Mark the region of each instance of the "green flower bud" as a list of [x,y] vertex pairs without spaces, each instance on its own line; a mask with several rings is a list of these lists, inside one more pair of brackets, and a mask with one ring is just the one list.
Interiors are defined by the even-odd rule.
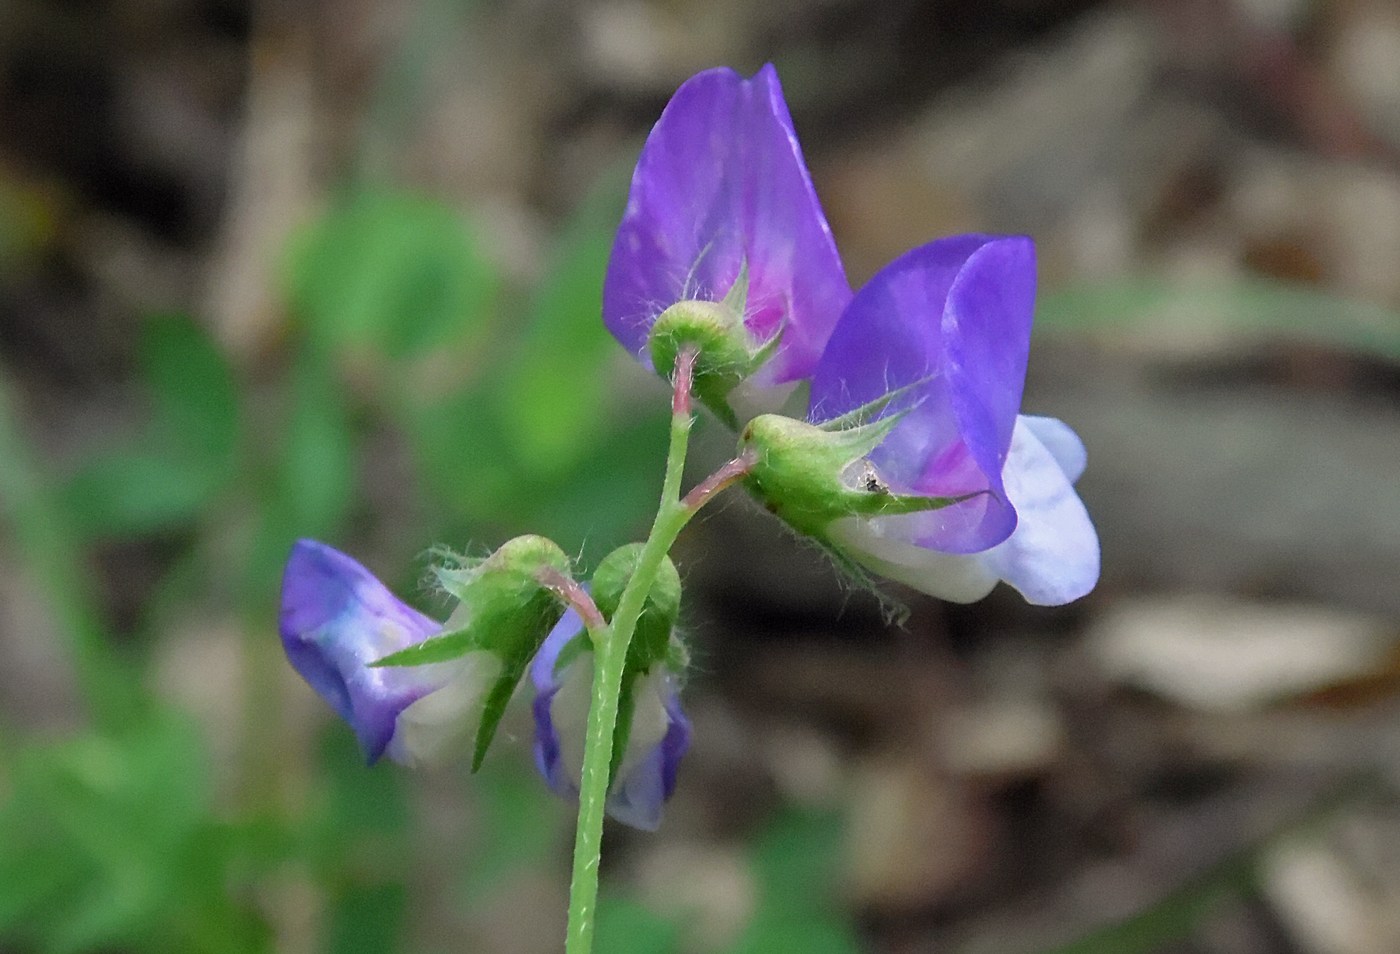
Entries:
[[[617,725],[615,732],[612,774],[617,775],[632,733],[636,706],[636,687],[644,677],[654,676],[666,679],[683,674],[688,662],[688,654],[683,644],[673,633],[680,606],[682,588],[678,572],[670,558],[666,556],[661,563],[629,643],[622,682]],[[610,621],[615,614],[623,592],[636,570],[643,548],[641,543],[633,543],[619,547],[602,560],[594,574],[591,585],[593,598],[600,612]]]
[[686,300],[675,303],[662,312],[651,328],[648,345],[654,369],[668,379],[673,375],[680,352],[689,347],[697,353],[691,392],[732,428],[739,426],[736,417],[728,402],[729,393],[762,366],[773,355],[781,335],[755,345],[743,320],[748,288],[746,267],[722,301]]
[[[672,632],[679,612],[682,590],[679,575],[673,562],[666,556],[659,568],[653,585],[639,617],[628,651],[627,667],[629,671],[646,672],[658,661],[673,662]],[[614,550],[599,565],[592,579],[592,592],[596,605],[606,618],[611,619],[615,613],[623,591],[634,573],[643,548],[641,543],[632,543]],[[680,666],[670,668],[683,669],[684,663],[682,659]]]
[[447,624],[450,629],[454,618],[464,617],[508,620],[518,618],[520,607],[548,595],[539,582],[540,572],[550,569],[567,576],[571,570],[569,559],[554,541],[537,535],[525,535],[509,540],[487,558],[461,566],[435,568],[435,574],[444,590],[461,602]]

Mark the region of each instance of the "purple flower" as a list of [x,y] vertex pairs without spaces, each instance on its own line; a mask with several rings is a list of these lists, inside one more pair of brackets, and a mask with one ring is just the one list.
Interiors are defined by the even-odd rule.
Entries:
[[474,652],[448,662],[408,667],[370,668],[368,664],[441,632],[444,627],[398,600],[379,580],[352,558],[334,548],[312,540],[300,540],[294,545],[284,572],[279,626],[286,655],[294,668],[352,728],[370,764],[386,753],[394,760],[409,765],[433,759],[445,744],[472,729],[480,714],[481,697],[501,670],[500,659],[491,653]]
[[[674,791],[679,764],[690,744],[690,723],[680,708],[675,677],[660,662],[636,678],[631,687],[635,701],[628,739],[607,799],[607,814],[627,825],[649,831],[659,828],[664,803]],[[534,747],[537,767],[551,789],[565,798],[578,799],[587,714],[592,690],[593,657],[587,648],[560,664],[561,652],[582,629],[580,618],[570,609],[548,637],[530,668],[537,695],[533,704],[536,727]]]
[[754,384],[765,388],[809,377],[851,293],[837,251],[808,174],[775,69],[769,64],[747,81],[728,68],[710,69],[691,78],[677,90],[647,139],[633,176],[628,204],[614,243],[603,292],[603,318],[608,329],[632,353],[647,364],[649,329],[664,309],[682,300],[721,301],[747,268],[748,289],[741,318],[755,347],[782,334],[774,355],[755,376]]
[[1060,421],[1019,415],[1031,330],[1035,285],[1034,246],[1028,237],[965,235],[939,240],[908,252],[878,273],[847,306],[813,375],[808,416],[813,423],[827,421],[894,394],[877,416],[904,415],[869,455],[871,486],[899,494],[970,498],[946,507],[899,515],[853,516],[835,520],[827,531],[833,545],[876,572],[941,597],[959,601],[979,600],[1000,580],[1006,580],[1034,604],[1061,604],[1082,596],[1095,585],[1100,567],[1096,532],[1072,485],[1084,468],[1085,452],[1074,432]]

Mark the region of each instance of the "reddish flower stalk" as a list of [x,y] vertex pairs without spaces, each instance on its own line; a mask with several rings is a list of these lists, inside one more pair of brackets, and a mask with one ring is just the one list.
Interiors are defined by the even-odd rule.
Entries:
[[756,455],[748,450],[727,462],[691,490],[682,500],[682,506],[692,512],[697,511],[722,491],[741,480],[750,473],[756,461]]
[[698,354],[696,349],[689,347],[680,350],[677,356],[673,377],[672,414],[677,415],[688,415],[691,411],[692,386],[694,381],[694,370]]
[[551,567],[545,567],[537,575],[537,581],[578,614],[586,629],[592,634],[602,629],[607,624],[588,591],[571,577]]

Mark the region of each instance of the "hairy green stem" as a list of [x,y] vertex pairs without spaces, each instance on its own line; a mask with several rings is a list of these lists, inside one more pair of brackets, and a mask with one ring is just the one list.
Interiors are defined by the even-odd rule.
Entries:
[[659,508],[635,569],[622,594],[611,622],[593,635],[595,645],[593,690],[586,732],[565,954],[591,954],[596,914],[602,833],[619,702],[628,646],[658,571],[675,540],[696,510],[681,503],[680,488],[692,420],[690,394],[695,354],[683,353],[676,362],[669,449]]

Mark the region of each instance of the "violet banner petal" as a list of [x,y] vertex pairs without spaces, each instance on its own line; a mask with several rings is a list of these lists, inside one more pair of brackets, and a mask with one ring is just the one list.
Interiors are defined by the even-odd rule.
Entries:
[[566,798],[577,798],[578,792],[577,785],[570,782],[562,761],[562,748],[558,729],[555,724],[552,710],[557,687],[536,695],[532,703],[532,712],[535,722],[534,754],[536,767],[548,787],[557,794]]
[[680,762],[690,747],[692,731],[691,723],[682,710],[675,678],[668,675],[665,681],[665,690],[662,701],[668,716],[668,729],[660,746],[662,758],[661,773],[663,799],[670,799],[677,785]]
[[665,308],[683,299],[721,300],[747,263],[749,284],[744,323],[757,344],[781,330],[783,336],[775,354],[759,375],[767,386],[808,377],[851,294],[831,232],[819,204],[796,137],[775,69],[769,64],[750,80],[727,68],[707,70],[686,81],[673,96],[646,141],[634,173],[627,206],[615,240],[604,283],[603,318],[610,332],[632,353],[648,364],[646,341],[652,323]]
[[902,491],[937,496],[979,495],[960,504],[919,515],[902,526],[918,528],[906,536],[920,546],[951,553],[981,552],[1010,536],[1017,517],[1004,492],[1002,475],[1021,398],[1028,354],[1035,288],[1034,245],[1028,237],[971,234],[940,239],[910,251],[881,270],[851,301],[832,335],[813,376],[808,416],[814,423],[834,418],[899,389],[909,389],[881,412],[883,416],[903,411],[904,417],[870,457],[892,486]]
[[391,743],[399,712],[439,686],[433,674],[409,668],[370,669],[368,663],[420,641],[440,631],[441,625],[401,602],[361,564],[342,552],[313,540],[296,541],[284,570],[279,627],[286,655],[297,672],[350,724],[369,762],[374,763]]

